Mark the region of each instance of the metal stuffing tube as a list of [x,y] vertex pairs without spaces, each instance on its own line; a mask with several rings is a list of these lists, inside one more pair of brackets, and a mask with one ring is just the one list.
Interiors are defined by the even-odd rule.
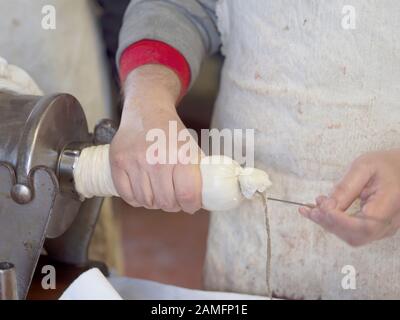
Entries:
[[17,289],[16,273],[15,268],[13,264],[8,262],[0,262],[0,300],[18,300]]

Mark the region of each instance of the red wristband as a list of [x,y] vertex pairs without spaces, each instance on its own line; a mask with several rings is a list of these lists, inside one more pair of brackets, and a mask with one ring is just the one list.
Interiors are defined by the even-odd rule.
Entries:
[[160,64],[168,67],[176,73],[181,82],[181,98],[186,93],[190,84],[191,76],[190,66],[184,56],[177,50],[171,46],[163,42],[156,40],[141,40],[127,47],[122,54],[119,62],[120,64],[120,78],[122,82],[124,82],[129,73],[138,67],[147,64]]

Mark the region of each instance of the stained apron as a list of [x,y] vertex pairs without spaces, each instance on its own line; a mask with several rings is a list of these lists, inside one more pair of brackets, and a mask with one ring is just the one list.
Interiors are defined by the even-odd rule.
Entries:
[[[273,184],[269,194],[274,197],[306,203],[311,202],[321,193],[329,193],[335,183],[344,173],[347,166],[358,156],[366,152],[400,147],[400,2],[395,0],[283,0],[279,1],[239,0],[221,0],[217,6],[218,21],[223,43],[223,52],[226,57],[220,90],[212,126],[219,128],[255,128],[255,165],[269,173]],[[299,215],[295,206],[270,201],[269,206],[272,240],[272,265],[271,286],[277,296],[299,299],[400,298],[400,236],[373,243],[361,248],[353,248]],[[205,269],[205,284],[207,289],[266,295],[266,246],[264,216],[259,203],[247,202],[232,212],[213,212],[211,218]],[[342,28],[343,8],[346,4],[355,7],[356,29]],[[342,282],[346,275],[342,270],[347,265],[354,267],[356,273],[356,290],[343,288]]]

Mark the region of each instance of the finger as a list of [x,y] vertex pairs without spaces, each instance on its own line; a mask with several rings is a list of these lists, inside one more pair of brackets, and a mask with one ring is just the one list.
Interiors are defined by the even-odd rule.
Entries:
[[329,197],[323,196],[325,195],[321,195],[317,197],[316,200],[316,205],[319,206]]
[[153,166],[152,165],[149,174],[154,196],[154,204],[164,211],[169,212],[177,212],[181,209],[178,204],[175,197],[175,192],[173,182],[173,167],[174,166],[170,165],[157,164]]
[[379,192],[369,197],[361,209],[360,215],[368,218],[373,219],[384,224],[391,225],[393,221],[392,220],[396,217],[398,212],[400,209],[397,204],[398,200],[397,198],[392,196],[390,192]]
[[397,202],[397,198],[391,196],[391,192],[380,192],[378,193],[373,193],[365,202],[362,206],[360,212],[354,217],[360,219],[364,219],[375,222],[377,225],[376,232],[372,239],[373,240],[379,240],[390,236],[395,233],[397,229],[393,220],[396,216],[398,211],[396,207]]
[[[300,214],[308,218],[313,208],[312,208],[309,206],[302,206],[304,207],[300,207],[299,210],[298,210]],[[317,197],[315,201],[317,207],[321,205],[323,201],[324,201],[328,198],[326,197],[327,196],[321,195]]]
[[178,164],[174,168],[173,174],[175,193],[177,201],[182,210],[189,213],[193,213],[199,210],[202,204],[201,197],[202,183],[200,170],[198,165],[183,165]]
[[114,168],[112,174],[113,181],[120,197],[127,203],[133,207],[138,207],[140,206],[135,197],[131,185],[130,179],[128,174],[123,170],[118,168]]
[[[204,153],[203,152],[199,147],[197,143],[193,138],[193,135],[196,135],[196,132],[192,129],[185,129],[180,133],[185,133],[186,135],[189,139],[190,140],[184,143],[181,140],[181,144],[179,145],[178,156],[178,164],[199,164],[201,160],[202,157],[204,157]],[[190,133],[193,132],[192,134]]]
[[368,186],[361,191],[360,197],[361,201],[365,201],[366,200],[370,197],[375,193],[377,192],[377,186],[375,185],[371,185],[373,186]]
[[330,196],[337,201],[338,209],[344,211],[348,209],[351,205],[360,195],[363,189],[368,183],[372,175],[370,168],[364,163],[357,160],[350,168],[349,170],[336,186]]
[[311,208],[307,207],[300,207],[298,210],[299,213],[303,216],[307,218],[309,218],[309,216],[311,212]]
[[154,199],[152,187],[147,172],[144,170],[133,170],[130,175],[131,184],[135,197],[140,204],[148,209],[155,209],[153,205],[153,201]]
[[363,245],[373,240],[382,230],[382,225],[378,222],[367,219],[360,218],[349,216],[344,212],[336,208],[327,211],[323,211],[319,208],[314,208],[311,212],[309,216],[310,219],[321,226],[328,231],[334,234],[352,246],[358,246]]

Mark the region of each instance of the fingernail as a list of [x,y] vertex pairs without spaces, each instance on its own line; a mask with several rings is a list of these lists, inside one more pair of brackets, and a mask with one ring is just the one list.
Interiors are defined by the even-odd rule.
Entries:
[[303,216],[308,217],[311,211],[311,209],[306,207],[300,207],[299,209],[299,213]]

